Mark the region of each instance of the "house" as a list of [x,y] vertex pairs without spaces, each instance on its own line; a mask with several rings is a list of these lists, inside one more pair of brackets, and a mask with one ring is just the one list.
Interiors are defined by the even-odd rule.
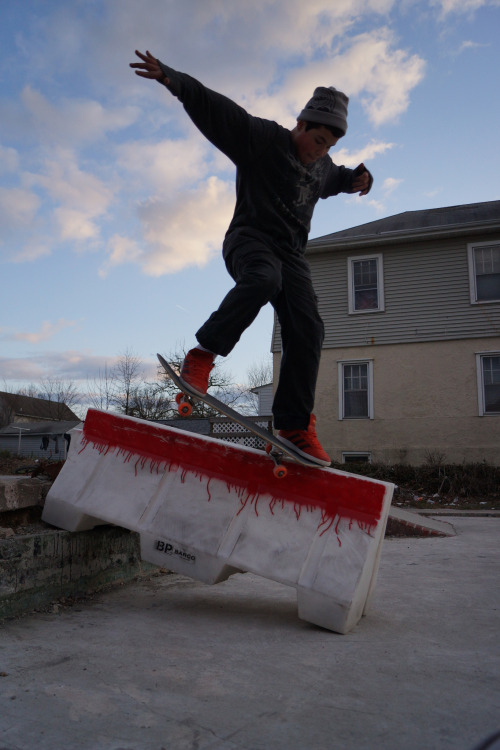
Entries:
[[12,393],[4,392],[0,392],[0,427],[6,426],[12,423],[28,421],[79,421],[78,416],[64,403]]
[[[500,463],[500,200],[482,203],[406,212],[309,241],[307,252],[325,326],[325,338],[315,404],[319,438],[336,463],[358,460],[419,465],[431,461]],[[279,372],[280,348],[279,327],[276,323],[273,336],[274,372]]]
[[273,390],[273,383],[269,383],[251,388],[251,392],[257,396],[257,414],[260,416],[272,416]]
[[0,451],[7,451],[12,455],[18,455],[26,457],[48,460],[65,460],[70,442],[70,431],[82,424],[78,418],[70,421],[47,421],[39,420],[27,422],[16,421],[8,426],[0,428]]
[[69,431],[80,424],[80,418],[64,403],[7,392],[0,392],[0,451],[5,450],[12,454],[45,459],[65,459],[69,442]]

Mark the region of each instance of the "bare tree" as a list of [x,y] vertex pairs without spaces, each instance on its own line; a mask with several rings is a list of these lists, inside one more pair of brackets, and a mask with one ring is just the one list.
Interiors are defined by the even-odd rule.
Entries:
[[67,381],[57,378],[48,377],[42,380],[39,393],[39,397],[58,405],[59,407],[56,411],[58,418],[62,418],[65,406],[71,408],[80,402],[80,395],[74,382],[72,381]]
[[272,355],[268,355],[250,367],[247,372],[247,385],[243,392],[241,400],[241,409],[248,413],[252,413],[257,414],[258,410],[258,395],[252,390],[273,382],[273,366]]
[[119,358],[113,372],[116,386],[113,398],[114,403],[118,411],[126,415],[132,415],[132,402],[133,394],[139,385],[142,375],[142,362],[131,350],[127,349]]
[[105,411],[109,411],[114,403],[116,387],[116,377],[114,368],[109,368],[106,362],[103,370],[99,370],[97,377],[91,380],[87,379],[87,398],[88,402],[93,408]]
[[20,395],[24,395],[29,397],[42,398],[47,399],[46,394],[43,393],[42,385],[37,385],[31,382],[29,385],[21,387],[15,392]]
[[135,388],[131,395],[129,404],[130,414],[138,418],[155,421],[163,419],[167,419],[173,417],[174,409],[171,399],[165,395],[162,385],[158,383],[144,383]]
[[270,355],[264,357],[249,368],[247,372],[247,382],[249,388],[255,388],[272,383],[273,379],[273,365],[272,356]]

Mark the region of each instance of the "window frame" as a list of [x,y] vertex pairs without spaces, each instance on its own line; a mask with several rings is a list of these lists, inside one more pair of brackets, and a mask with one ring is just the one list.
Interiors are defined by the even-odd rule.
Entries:
[[480,352],[476,353],[477,386],[478,392],[478,401],[479,417],[500,417],[500,411],[491,412],[486,410],[485,397],[485,393],[484,389],[485,385],[484,378],[484,359],[488,357],[500,357],[500,351],[488,351],[484,352]]
[[488,300],[479,300],[477,297],[477,277],[475,259],[475,249],[485,247],[498,246],[500,249],[500,241],[494,240],[495,241],[473,242],[467,244],[469,275],[470,297],[470,301],[472,305],[497,304],[500,302],[500,293],[498,298]]
[[354,456],[362,456],[366,458],[366,463],[371,464],[372,462],[372,453],[369,451],[342,451],[341,458],[341,462],[343,465],[347,465],[351,462],[344,460],[347,458]]
[[[348,268],[348,310],[350,315],[377,313],[384,312],[385,308],[384,282],[383,261],[383,253],[374,253],[367,255],[350,256],[347,258]],[[355,309],[355,302],[354,273],[354,263],[368,260],[375,260],[377,269],[377,308],[369,309]]]
[[[338,360],[338,373],[339,421],[350,420],[348,421],[369,420],[374,420],[373,385],[373,359],[360,359]],[[368,405],[368,415],[356,417],[345,416],[344,380],[344,367],[347,365],[367,365],[367,378],[368,384],[367,393]]]

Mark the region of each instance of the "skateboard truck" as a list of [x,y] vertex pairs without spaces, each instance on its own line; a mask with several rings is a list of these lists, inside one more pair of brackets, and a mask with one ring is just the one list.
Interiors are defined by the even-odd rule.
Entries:
[[182,392],[176,393],[176,400],[178,412],[181,416],[186,417],[191,416],[193,409],[193,404],[191,400],[187,395]]
[[286,477],[288,472],[287,468],[282,462],[283,457],[284,453],[276,448],[269,442],[266,447],[266,452],[273,460],[275,465],[273,469],[273,473],[276,478],[281,479]]
[[[281,479],[285,478],[288,472],[282,461],[284,453],[280,451],[269,442],[266,446],[266,451],[274,463],[273,474],[276,478]],[[193,410],[193,401],[182,391],[176,394],[176,401],[179,415],[183,417],[187,417],[191,415]]]

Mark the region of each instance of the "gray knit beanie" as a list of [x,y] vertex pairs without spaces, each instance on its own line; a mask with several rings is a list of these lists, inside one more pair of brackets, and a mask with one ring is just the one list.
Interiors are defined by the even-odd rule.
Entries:
[[345,135],[347,128],[347,117],[348,97],[342,92],[331,86],[329,87],[317,87],[314,91],[313,97],[308,102],[300,114],[297,119],[337,128]]

